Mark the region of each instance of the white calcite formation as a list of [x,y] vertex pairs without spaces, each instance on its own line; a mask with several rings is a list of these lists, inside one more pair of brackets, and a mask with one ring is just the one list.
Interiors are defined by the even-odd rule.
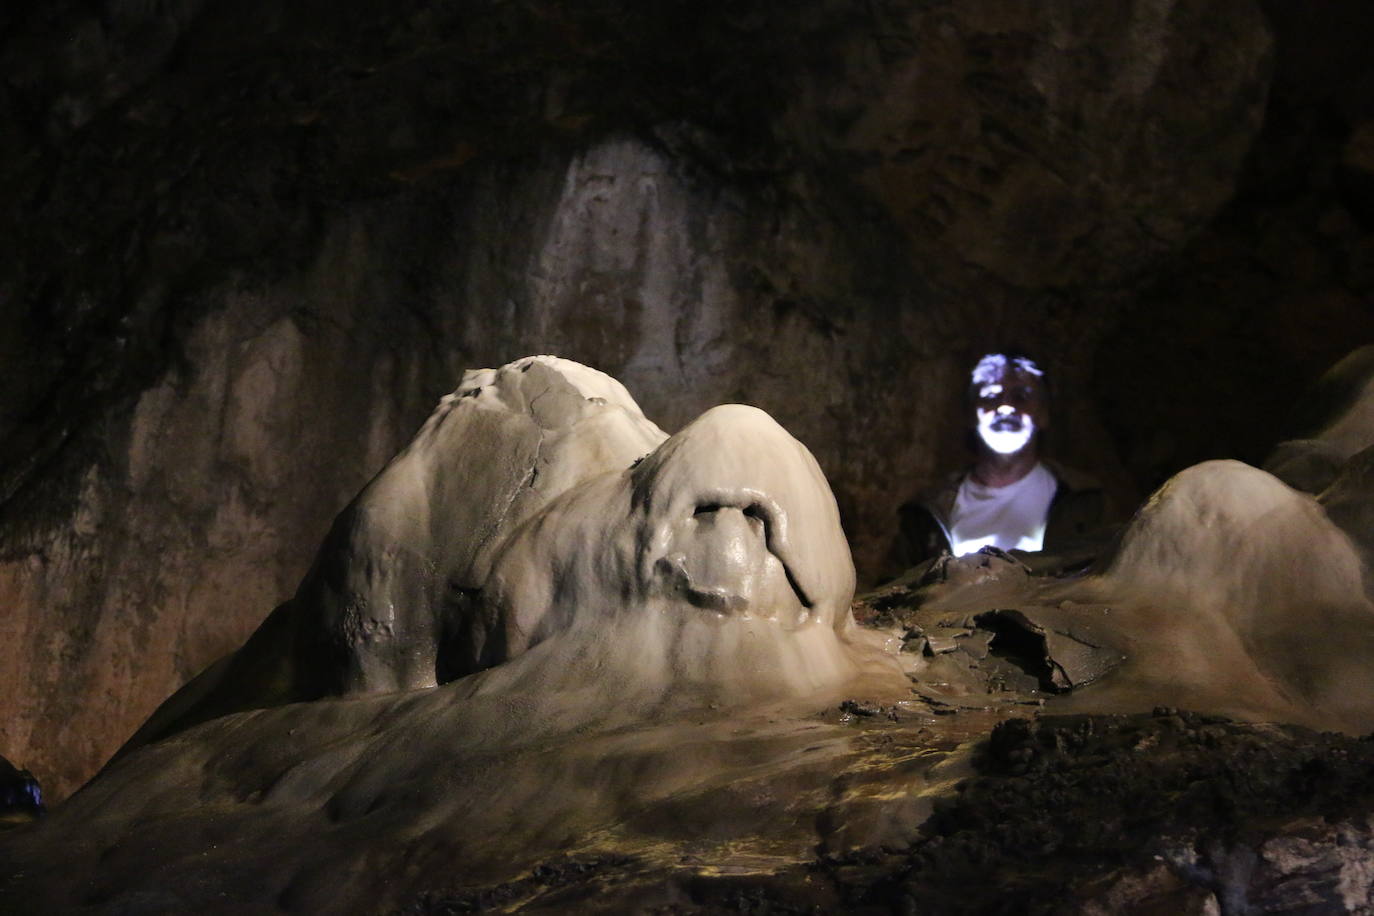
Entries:
[[1103,594],[1130,611],[1118,625],[1137,646],[1131,666],[1140,683],[1134,688],[1179,705],[1229,712],[1247,718],[1272,718],[1358,732],[1374,725],[1374,609],[1363,591],[1361,558],[1351,540],[1327,516],[1315,498],[1291,488],[1264,471],[1236,461],[1209,461],[1176,474],[1146,503],[1124,535],[1120,550],[1099,585]]
[[[910,837],[931,803],[913,796],[875,822],[870,783],[898,764],[916,781],[944,756],[925,752],[913,763],[905,742],[877,748],[835,718],[839,703],[854,694],[906,710],[910,684],[879,634],[856,627],[850,611],[855,576],[833,497],[811,453],[762,411],[741,405],[717,406],[670,438],[645,419],[619,384],[598,372],[551,356],[468,374],[417,435],[339,517],[301,588],[240,650],[173,697],[90,786],[65,803],[34,842],[13,849],[21,885],[0,886],[0,910],[16,898],[41,911],[61,911],[90,900],[113,907],[148,905],[147,875],[156,873],[156,899],[171,910],[344,912],[401,910],[446,881],[509,880],[540,856],[628,852],[676,868],[685,842],[721,861],[801,861],[815,850],[817,821],[843,845],[851,828],[899,844]],[[77,823],[82,837],[56,856],[50,848]],[[202,815],[215,819],[216,839],[207,839]]]
[[852,678],[859,670],[850,653],[860,639],[849,610],[855,580],[834,501],[810,453],[758,408],[727,404],[708,411],[633,467],[601,475],[548,504],[511,534],[497,553],[480,612],[470,618],[472,659],[478,666],[505,660],[554,635],[585,648],[601,644],[633,665],[636,679],[646,684],[706,684],[747,693],[808,692]]
[[696,687],[717,699],[803,694],[850,681],[873,662],[895,673],[871,635],[857,632],[849,608],[856,579],[834,499],[813,456],[764,412],[740,404],[713,408],[671,438],[646,419],[618,381],[575,362],[539,355],[497,369],[469,371],[417,434],[338,518],[294,599],[278,609],[239,653],[207,671],[157,712],[130,746],[225,712],[320,697],[425,688],[505,663],[552,639],[543,661],[503,676],[583,681],[591,670],[615,670],[619,690],[682,691]]
[[471,595],[481,590],[510,533],[554,500],[604,473],[620,471],[664,441],[667,436],[645,417],[621,384],[603,373],[555,357],[532,357],[495,370],[470,370],[454,393],[444,398],[412,442],[383,469],[336,521],[313,569],[299,590],[293,606],[305,652],[318,650],[325,658],[302,660],[312,668],[328,659],[321,686],[325,692],[377,691],[435,686],[441,643],[459,638],[461,658],[443,660],[451,677],[502,661],[520,650],[513,645],[496,648],[471,629]]

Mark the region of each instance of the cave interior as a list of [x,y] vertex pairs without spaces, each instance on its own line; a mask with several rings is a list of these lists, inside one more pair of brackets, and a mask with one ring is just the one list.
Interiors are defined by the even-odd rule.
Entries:
[[[1374,540],[1374,183],[1374,8],[1361,0],[1176,0],[667,2],[131,0],[13,0],[0,14],[0,498],[0,904],[17,912],[621,912],[1374,912],[1374,717],[1374,617],[1366,581]],[[701,502],[699,525],[780,528],[777,512],[800,520],[769,589],[834,624],[840,642],[700,666],[661,648],[672,676],[731,689],[645,687],[621,650],[598,641],[478,651],[427,680],[366,667],[281,686],[268,672],[292,603],[333,587],[325,564],[352,510],[469,371],[507,366],[541,353],[596,369],[597,402],[625,412],[628,431],[541,460],[586,475],[645,459],[663,493],[710,476],[712,449],[687,473],[680,458],[710,436],[731,485],[768,467],[778,506]],[[969,461],[968,370],[986,352],[1034,353],[1051,382],[1047,454],[1100,480],[1120,526],[1080,558],[994,556],[909,569],[893,560],[900,505]],[[451,487],[431,465],[415,519],[448,506],[457,541],[490,521],[478,513],[516,467],[517,434],[480,427]],[[577,539],[560,530],[497,559],[499,616],[531,594],[520,573],[574,560]],[[837,687],[824,672],[866,668],[878,633],[907,661],[903,679]],[[817,672],[751,687],[792,656]],[[486,608],[481,589],[453,583],[453,606]],[[627,681],[584,684],[602,666]],[[1125,624],[1083,622],[1115,609]]]

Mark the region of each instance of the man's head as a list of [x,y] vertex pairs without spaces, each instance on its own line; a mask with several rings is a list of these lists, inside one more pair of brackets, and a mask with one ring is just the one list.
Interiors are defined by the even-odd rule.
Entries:
[[973,405],[975,429],[980,448],[1002,455],[1012,455],[1035,445],[1038,432],[1048,427],[1049,419],[1048,400],[1043,371],[1027,356],[994,352],[983,357],[971,373],[970,399]]

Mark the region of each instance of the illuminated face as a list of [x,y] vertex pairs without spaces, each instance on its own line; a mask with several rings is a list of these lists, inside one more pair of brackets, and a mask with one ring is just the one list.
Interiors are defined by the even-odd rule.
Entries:
[[982,359],[972,374],[975,402],[975,419],[977,432],[983,444],[993,452],[1008,455],[1017,453],[1031,443],[1037,430],[1045,427],[1047,418],[1041,370],[1030,360],[1023,358],[1009,358],[1001,354],[991,354]]

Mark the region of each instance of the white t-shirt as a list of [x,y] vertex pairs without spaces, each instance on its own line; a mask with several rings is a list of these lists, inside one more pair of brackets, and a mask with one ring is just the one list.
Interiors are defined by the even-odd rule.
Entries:
[[990,487],[975,482],[970,475],[965,476],[957,493],[951,518],[950,533],[953,553],[957,556],[975,552],[983,546],[992,545],[1007,550],[1038,551],[1042,549],[1049,507],[1057,487],[1055,476],[1042,464],[1038,463],[1023,479],[1004,487]]

